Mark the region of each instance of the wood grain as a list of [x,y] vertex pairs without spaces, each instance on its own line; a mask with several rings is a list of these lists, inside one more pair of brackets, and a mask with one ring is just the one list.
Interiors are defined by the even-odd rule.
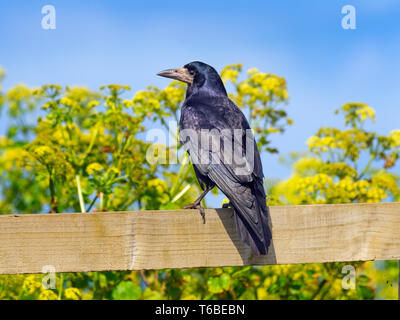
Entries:
[[57,272],[124,270],[228,266],[310,263],[317,262],[384,260],[400,260],[400,203],[380,203],[374,204],[314,205],[298,206],[278,206],[270,208],[272,225],[273,241],[268,255],[259,257],[253,255],[249,247],[239,241],[230,209],[206,210],[206,224],[204,224],[197,210],[116,212],[80,214],[48,214],[6,215],[0,216],[0,274],[37,273],[46,272],[42,267],[52,265]]

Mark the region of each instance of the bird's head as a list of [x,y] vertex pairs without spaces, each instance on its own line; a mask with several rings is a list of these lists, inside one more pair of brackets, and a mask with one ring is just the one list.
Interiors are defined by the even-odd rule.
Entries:
[[207,64],[198,61],[194,61],[185,65],[184,67],[175,69],[169,69],[159,72],[157,75],[181,81],[187,83],[188,85],[187,93],[190,94],[197,92],[206,92],[216,94],[221,94],[226,95],[226,91],[222,81],[218,73],[214,68]]

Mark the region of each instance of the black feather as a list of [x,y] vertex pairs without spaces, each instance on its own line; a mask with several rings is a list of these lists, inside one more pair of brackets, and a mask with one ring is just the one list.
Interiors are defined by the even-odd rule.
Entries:
[[[260,155],[254,138],[248,130],[248,134],[238,138],[233,135],[228,135],[231,139],[230,143],[241,142],[242,148],[239,152],[244,152],[249,143],[254,154],[254,162],[251,170],[246,174],[237,174],[236,170],[240,165],[234,162],[228,164],[223,157],[226,140],[223,139],[226,132],[232,133],[234,129],[241,129],[245,132],[250,128],[247,120],[241,111],[228,97],[223,83],[215,69],[208,65],[200,62],[193,62],[184,66],[195,73],[193,86],[188,87],[185,101],[182,108],[180,123],[180,133],[184,132],[184,129],[191,129],[200,136],[201,130],[217,130],[220,134],[219,138],[220,152],[214,152],[208,148],[202,149],[202,145],[197,145],[194,141],[183,134],[179,136],[182,144],[188,152],[193,163],[196,175],[202,188],[216,186],[228,197],[234,210],[237,229],[240,239],[251,247],[253,252],[258,255],[267,254],[271,239],[271,232],[268,225],[268,208],[266,204],[266,197],[263,185],[263,173]],[[207,163],[197,163],[201,155],[211,160]],[[211,161],[216,158],[222,161],[215,163]]]

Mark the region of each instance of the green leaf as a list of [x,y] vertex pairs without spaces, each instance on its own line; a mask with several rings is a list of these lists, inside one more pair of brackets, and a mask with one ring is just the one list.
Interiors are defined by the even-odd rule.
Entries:
[[212,293],[219,293],[223,292],[223,288],[221,284],[220,278],[218,277],[212,277],[207,280],[208,290]]
[[107,286],[107,278],[105,274],[103,273],[98,273],[98,285],[102,288],[108,287]]
[[143,294],[143,299],[146,300],[161,300],[163,299],[163,295],[160,292],[151,290],[150,288],[146,288]]
[[229,290],[231,282],[231,278],[229,274],[225,273],[223,274],[222,274],[220,278],[220,282],[222,286],[223,289],[225,290]]
[[368,276],[364,275],[361,275],[357,277],[357,281],[364,284],[369,282],[370,280]]
[[256,299],[255,293],[250,289],[245,290],[241,295],[240,294],[239,300],[252,300]]
[[167,203],[160,205],[160,210],[171,210],[180,209],[179,205],[175,203],[167,202],[169,203]]
[[357,287],[357,291],[358,295],[364,299],[373,299],[374,297],[374,290],[370,287],[362,285],[358,286]]
[[234,278],[247,277],[250,273],[251,269],[250,265],[249,267],[244,267],[232,274],[232,278]]
[[122,281],[118,286],[113,289],[112,294],[112,298],[115,300],[136,300],[141,296],[142,292],[141,288],[130,281]]

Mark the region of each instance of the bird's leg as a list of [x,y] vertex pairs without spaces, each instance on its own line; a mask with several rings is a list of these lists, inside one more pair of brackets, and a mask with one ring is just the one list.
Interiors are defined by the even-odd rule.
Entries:
[[203,192],[198,199],[197,199],[190,205],[185,206],[184,209],[198,209],[203,219],[203,223],[205,224],[205,213],[204,209],[200,204],[202,200],[206,195],[213,187],[207,186],[207,187]]
[[184,209],[190,209],[198,206],[202,200],[210,190],[212,190],[213,187],[209,187],[209,185],[198,198],[193,202],[193,204],[185,206]]
[[200,215],[201,215],[203,220],[203,224],[205,224],[205,213],[204,208],[200,205],[202,204],[196,204],[198,205],[192,204],[191,205],[185,206],[184,209],[198,209],[200,211]]

